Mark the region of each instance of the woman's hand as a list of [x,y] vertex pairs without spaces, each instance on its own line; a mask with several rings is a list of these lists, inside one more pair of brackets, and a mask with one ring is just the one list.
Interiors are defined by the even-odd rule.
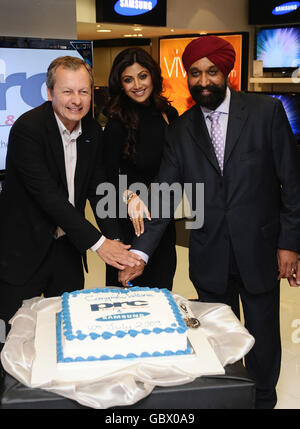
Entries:
[[135,232],[138,237],[142,234],[144,233],[144,218],[146,218],[150,221],[151,219],[149,211],[147,207],[143,201],[136,194],[132,194],[132,195],[128,202],[128,214],[132,222]]

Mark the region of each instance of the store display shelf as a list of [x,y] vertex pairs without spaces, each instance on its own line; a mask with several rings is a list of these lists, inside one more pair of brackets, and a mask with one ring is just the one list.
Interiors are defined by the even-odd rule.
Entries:
[[271,84],[275,83],[286,84],[299,84],[300,82],[300,77],[254,77],[250,77],[249,82],[252,83]]

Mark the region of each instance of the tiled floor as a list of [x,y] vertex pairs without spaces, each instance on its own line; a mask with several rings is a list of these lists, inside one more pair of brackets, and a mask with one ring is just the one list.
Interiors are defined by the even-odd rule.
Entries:
[[[285,279],[281,285],[281,332],[283,353],[281,373],[277,388],[278,398],[277,409],[300,409],[300,288],[291,288]],[[194,298],[197,296],[188,276],[188,249],[177,245],[177,269],[174,281],[174,286],[173,291],[187,298]],[[90,273],[86,278],[86,288],[100,286],[105,284],[105,269],[104,264],[97,255],[90,252],[88,256],[89,260]]]

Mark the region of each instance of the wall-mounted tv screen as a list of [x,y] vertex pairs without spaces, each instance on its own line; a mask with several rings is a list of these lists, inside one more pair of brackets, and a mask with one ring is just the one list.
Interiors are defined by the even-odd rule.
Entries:
[[265,25],[269,24],[273,25],[282,24],[291,24],[300,22],[300,1],[269,0],[248,0],[248,23],[251,25]]
[[0,175],[3,176],[5,169],[5,163],[9,133],[12,125],[17,118],[26,111],[39,105],[46,101],[47,97],[45,81],[47,69],[52,60],[60,56],[68,55],[78,57],[83,59],[92,66],[93,52],[92,42],[88,41],[26,38],[0,37]]
[[296,93],[288,92],[285,93],[281,92],[254,92],[257,94],[264,94],[279,99],[282,103],[288,118],[291,127],[296,139],[298,145],[300,145],[300,93]]
[[[164,95],[170,100],[172,104],[177,110],[180,115],[192,106],[194,102],[188,89],[186,73],[182,63],[182,55],[185,48],[189,42],[201,35],[180,36],[160,38],[160,65],[163,77]],[[232,33],[228,34],[216,34],[232,44],[236,53],[236,59],[234,67],[228,77],[229,86],[238,91],[245,90],[247,86],[248,60],[248,33]]]
[[150,26],[166,26],[166,19],[167,1],[165,0],[114,0],[96,0],[95,6],[96,8],[96,22],[102,22],[126,24],[138,24]]
[[255,56],[257,60],[263,60],[263,69],[266,71],[280,71],[285,72],[294,70],[300,66],[300,24],[299,26],[271,27],[261,28],[256,31],[256,52]]

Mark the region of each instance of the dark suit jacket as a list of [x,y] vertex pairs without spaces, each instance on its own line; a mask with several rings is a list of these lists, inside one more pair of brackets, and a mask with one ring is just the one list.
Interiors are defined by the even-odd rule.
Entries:
[[[277,285],[278,266],[277,261],[277,248],[286,249],[300,252],[300,173],[297,164],[294,138],[282,105],[278,100],[267,96],[232,92],[227,133],[223,177],[221,174],[201,109],[197,106],[193,107],[167,128],[167,143],[159,175],[159,182],[199,183],[204,183],[204,224],[201,229],[191,230],[190,237],[190,278],[196,287],[218,293],[224,293],[227,282],[231,241],[240,273],[246,288],[253,293],[259,293],[270,290]],[[145,234],[135,241],[132,247],[151,255],[158,239],[168,221],[158,219],[146,224]]]
[[[22,285],[31,277],[45,256],[53,240],[53,235],[58,225],[65,231],[69,239],[81,254],[100,239],[101,233],[83,216],[87,197],[94,211],[97,203],[96,186],[106,180],[102,154],[102,129],[89,115],[82,119],[82,134],[77,140],[77,162],[75,176],[75,207],[69,203],[64,160],[63,145],[51,103],[47,102],[22,115],[12,127],[9,140],[6,163],[6,178],[0,198],[0,279],[12,284]],[[96,219],[103,234],[111,238],[119,237],[114,221]]]

